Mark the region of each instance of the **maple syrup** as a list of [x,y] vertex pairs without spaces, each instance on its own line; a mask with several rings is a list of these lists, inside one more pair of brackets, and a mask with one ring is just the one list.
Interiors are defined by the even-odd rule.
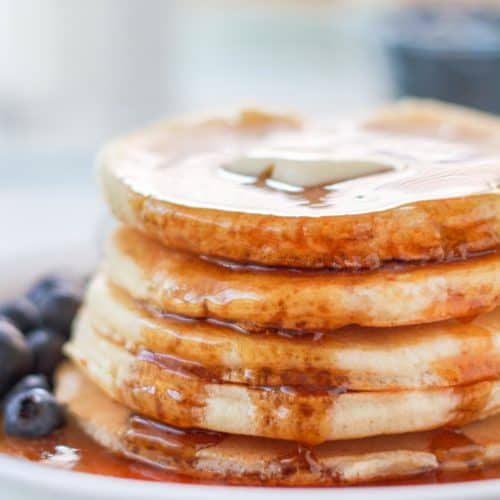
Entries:
[[[174,471],[170,471],[117,455],[98,444],[85,434],[73,421],[65,427],[58,430],[49,437],[33,439],[14,438],[6,436],[0,431],[0,453],[50,466],[68,470],[121,478],[166,482],[202,484],[225,484],[219,479],[206,477],[202,479],[193,478]],[[442,470],[422,473],[418,475],[402,479],[390,479],[369,483],[369,485],[411,485],[436,484],[489,479],[500,479],[500,465],[480,467],[475,462],[474,458],[480,446],[460,432],[448,428],[432,432],[428,443],[428,449],[442,455],[454,456],[458,459],[466,459],[467,465],[461,472]],[[213,445],[224,439],[224,435],[218,433],[198,431],[184,431],[154,422],[134,415],[131,419],[131,432],[135,433],[135,440],[141,435],[143,440],[156,440],[157,445],[164,451],[175,455],[188,457],[194,450]],[[291,468],[300,467],[309,467],[313,469],[318,466],[314,450],[297,443],[295,448],[283,454],[282,461]],[[248,479],[251,485],[272,486],[253,477]],[[232,480],[230,484],[239,484],[240,482]]]

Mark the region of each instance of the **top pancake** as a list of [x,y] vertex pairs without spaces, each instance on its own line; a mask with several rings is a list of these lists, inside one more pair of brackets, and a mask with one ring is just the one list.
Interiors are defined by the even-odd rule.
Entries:
[[[157,238],[167,246],[220,258],[265,265],[305,267],[375,268],[389,260],[441,260],[497,248],[500,240],[500,200],[498,196],[500,176],[500,120],[483,114],[443,104],[410,101],[397,104],[356,122],[340,122],[326,126],[277,115],[246,111],[236,117],[161,123],[110,144],[100,156],[99,170],[105,196],[117,217]],[[303,188],[227,172],[223,167],[261,147],[276,151],[343,161],[367,160],[388,167],[389,171],[324,186]]]

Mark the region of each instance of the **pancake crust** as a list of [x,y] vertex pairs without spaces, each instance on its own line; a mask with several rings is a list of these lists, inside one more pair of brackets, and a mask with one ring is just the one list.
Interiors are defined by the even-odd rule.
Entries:
[[175,364],[185,371],[220,381],[256,385],[316,385],[339,386],[353,390],[394,390],[462,385],[500,377],[500,308],[470,322],[450,321],[421,326],[380,329],[349,327],[329,333],[294,336],[271,331],[249,335],[245,332],[225,324],[161,315],[139,304],[107,280],[105,275],[98,275],[90,285],[86,298],[86,311],[93,328],[102,335],[123,346],[132,354],[143,352],[153,353],[166,364]]
[[[218,479],[237,484],[259,484],[295,486],[353,484],[384,479],[405,477],[428,471],[444,470],[465,471],[473,463],[477,467],[498,463],[500,459],[500,417],[493,417],[455,431],[447,430],[328,443],[312,448],[306,448],[291,442],[231,435],[201,435],[165,426],[131,414],[130,410],[115,402],[71,365],[68,364],[59,370],[57,378],[57,398],[67,404],[69,410],[86,432],[103,445],[129,457],[201,479]],[[441,442],[447,442],[451,448],[442,450]]]
[[[231,260],[265,265],[315,268],[332,267],[355,269],[376,268],[391,260],[428,261],[461,257],[498,248],[500,240],[500,199],[498,195],[500,134],[500,119],[477,112],[439,103],[411,101],[395,105],[359,123],[353,138],[349,135],[348,144],[356,155],[362,147],[366,156],[376,154],[400,165],[397,171],[337,184],[334,189],[321,191],[320,202],[310,202],[311,192],[305,192],[302,198],[278,189],[263,189],[245,180],[238,181],[220,174],[221,165],[251,148],[277,140],[285,134],[289,143],[300,143],[306,135],[325,134],[324,128],[281,116],[247,111],[234,118],[217,118],[195,121],[161,123],[111,143],[102,153],[99,160],[99,174],[105,197],[118,218],[158,239],[169,247]],[[342,129],[338,123],[331,133],[331,143],[342,142]]]
[[451,263],[414,266],[404,265],[390,266],[380,270],[353,274],[342,272],[306,272],[256,269],[251,267],[225,266],[166,248],[154,240],[131,228],[123,227],[117,229],[107,245],[106,268],[112,281],[127,291],[130,295],[163,311],[198,318],[207,317],[241,323],[249,330],[257,330],[268,327],[296,330],[328,330],[351,324],[366,326],[393,326],[424,323],[479,314],[491,310],[500,304],[500,256],[496,254]]
[[173,366],[167,365],[148,353],[131,354],[117,341],[113,341],[113,331],[104,337],[95,332],[84,312],[78,321],[71,341],[66,347],[67,354],[93,381],[113,398],[142,414],[169,424],[184,427],[195,427],[229,433],[293,440],[315,445],[329,440],[350,439],[385,434],[393,434],[432,429],[446,425],[460,425],[500,412],[500,381],[487,381],[458,387],[422,390],[379,392],[345,392],[336,388],[327,388],[284,386],[252,386],[222,383],[201,377]]

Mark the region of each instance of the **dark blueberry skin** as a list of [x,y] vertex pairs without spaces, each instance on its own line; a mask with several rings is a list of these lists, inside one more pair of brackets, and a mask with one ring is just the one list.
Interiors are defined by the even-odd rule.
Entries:
[[66,279],[63,275],[54,273],[43,276],[39,279],[31,286],[26,294],[27,298],[37,305],[39,305],[40,300],[44,297],[47,292],[58,286],[62,286],[67,283]]
[[16,326],[7,320],[0,318],[0,398],[10,387],[10,386],[31,370],[32,362],[32,354],[22,333]]
[[26,298],[19,298],[0,305],[0,315],[6,318],[10,321],[20,330],[25,333],[41,326],[41,319],[39,311],[35,304]]
[[65,421],[65,415],[64,408],[60,405],[52,394],[46,390],[41,388],[32,388],[14,395],[6,401],[4,413],[4,430],[7,435],[19,437],[34,438],[46,436],[50,434],[55,430],[63,425]]
[[75,286],[63,285],[59,285],[46,292],[38,303],[43,324],[47,327],[61,333],[66,337],[70,334],[71,325],[81,303],[81,290]]
[[27,343],[33,354],[33,370],[50,378],[58,364],[63,359],[62,348],[66,338],[62,334],[48,328],[42,328],[30,331],[26,337]]
[[41,374],[31,374],[27,375],[17,382],[9,391],[5,397],[6,401],[10,399],[15,395],[30,389],[37,388],[43,389],[50,392],[50,386],[48,380],[46,376]]
[[29,288],[26,294],[26,297],[38,306],[40,302],[45,296],[47,293],[56,288],[63,287],[69,287],[74,289],[77,293],[81,293],[88,283],[88,278],[78,278],[60,273],[56,273],[54,272],[41,277]]

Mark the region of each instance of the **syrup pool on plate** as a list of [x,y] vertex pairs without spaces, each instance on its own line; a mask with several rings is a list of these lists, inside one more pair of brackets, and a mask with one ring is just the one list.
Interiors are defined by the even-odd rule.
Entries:
[[[221,481],[198,480],[138,462],[118,455],[97,444],[80,430],[74,422],[70,422],[67,426],[57,431],[49,437],[33,439],[14,438],[6,436],[0,430],[0,454],[28,460],[52,467],[73,471],[130,479],[166,482],[206,484],[221,484]],[[500,479],[500,465],[475,469],[472,456],[466,470],[458,473],[442,471],[427,473],[405,479],[380,481],[369,485],[413,485],[446,483],[484,479]],[[470,443],[466,443],[451,430],[443,430],[436,437],[439,447],[447,448],[446,453],[473,454]],[[266,486],[265,482],[260,485]]]

